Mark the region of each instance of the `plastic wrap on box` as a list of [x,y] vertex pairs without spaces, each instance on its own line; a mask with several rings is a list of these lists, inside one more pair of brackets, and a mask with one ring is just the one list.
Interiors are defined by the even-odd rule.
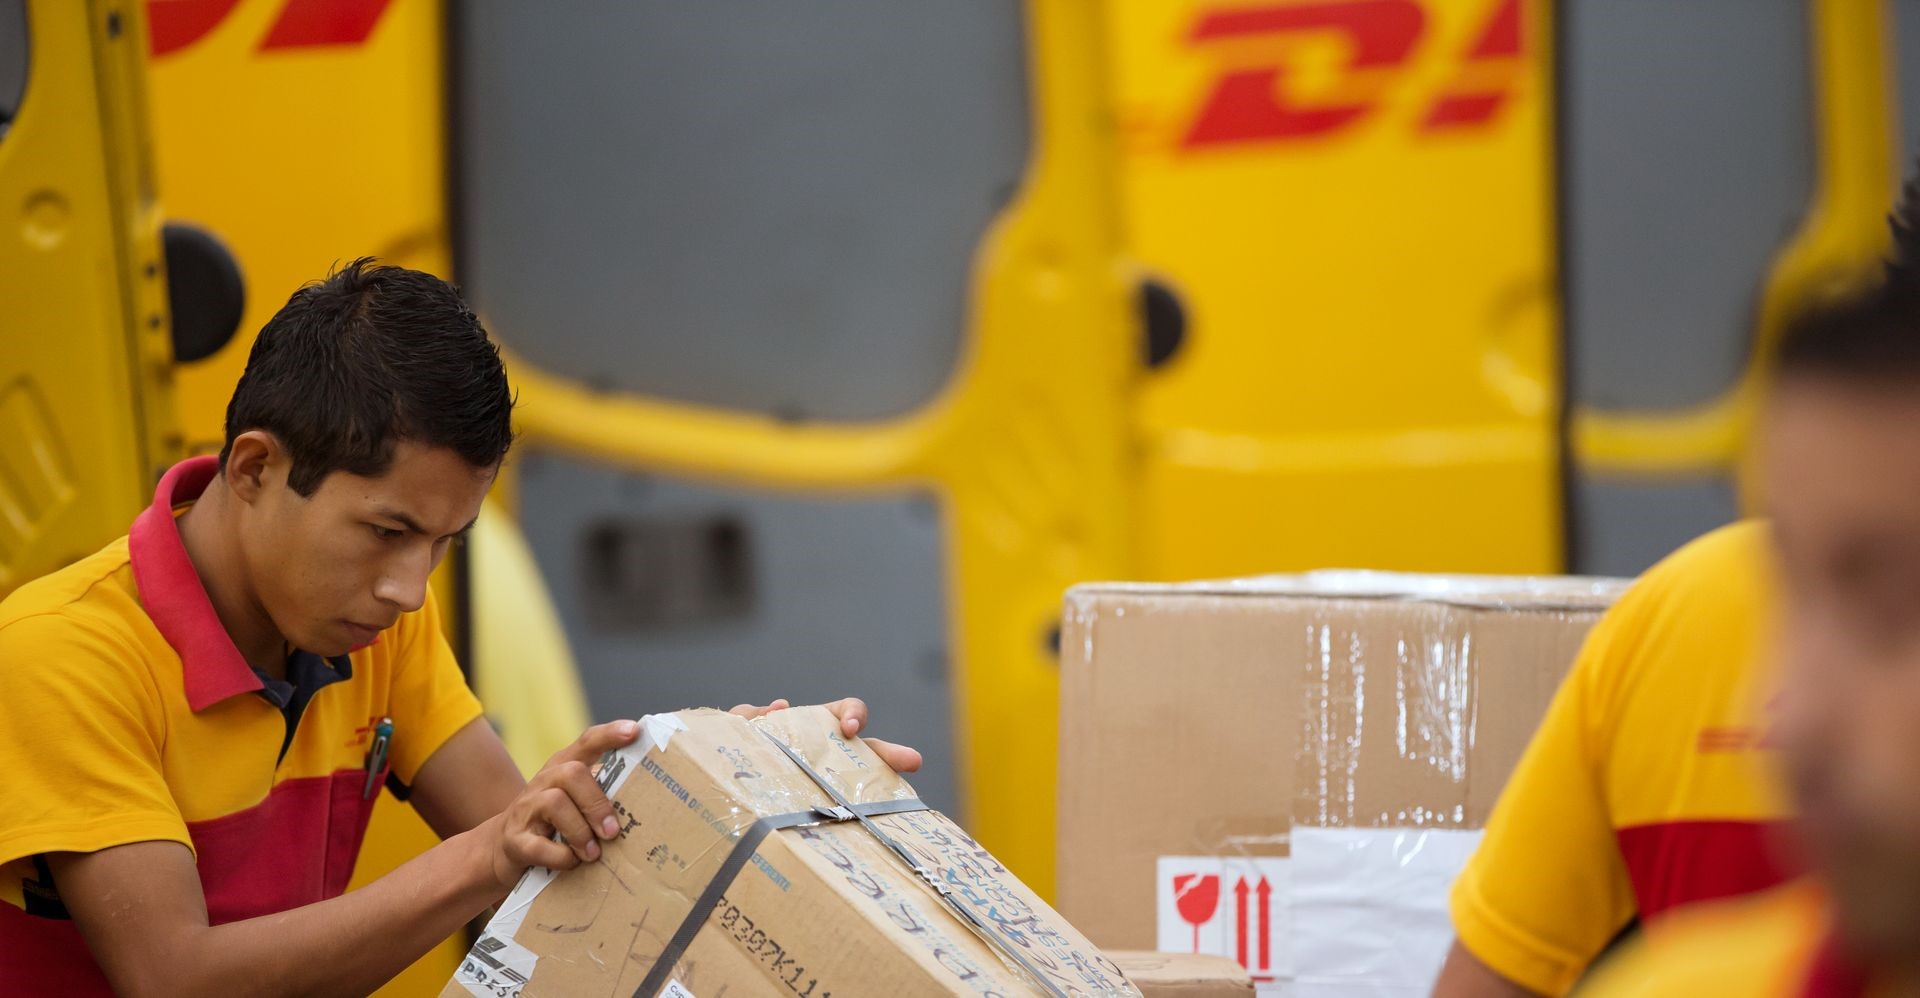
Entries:
[[1302,697],[1291,836],[1295,995],[1409,995],[1427,993],[1452,937],[1445,899],[1499,793],[1592,623],[1620,586],[1591,580],[1472,580],[1428,580],[1394,601],[1391,612],[1370,611],[1331,599],[1310,633]]
[[1398,596],[1351,598],[1353,573],[1332,573],[1340,597],[1318,600],[1306,613],[1302,650],[1294,657],[1302,669],[1293,822],[1314,827],[1479,827],[1591,624],[1622,588],[1615,580],[1405,576],[1360,572],[1378,587],[1395,578],[1405,582]]
[[1446,903],[1448,888],[1479,840],[1479,831],[1435,828],[1302,828],[1295,830],[1290,878],[1292,995],[1303,997],[1329,995],[1420,996],[1428,993],[1451,940]]

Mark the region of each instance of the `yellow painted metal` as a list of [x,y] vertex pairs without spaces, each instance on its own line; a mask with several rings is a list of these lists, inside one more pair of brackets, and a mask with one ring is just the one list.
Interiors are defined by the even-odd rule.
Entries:
[[184,366],[179,373],[181,423],[195,449],[215,449],[222,436],[224,408],[245,361],[254,333],[302,283],[323,276],[336,264],[363,255],[440,274],[450,273],[445,203],[442,5],[438,0],[390,0],[362,42],[266,49],[261,45],[288,4],[283,0],[243,0],[196,42],[153,58],[149,76],[158,173],[169,217],[201,224],[225,240],[244,270],[249,297],[239,336],[212,359]]
[[1559,422],[1560,390],[1555,274],[1549,4],[1530,0],[1387,0],[1327,4],[1189,0],[1177,3],[1109,4],[1125,242],[1142,268],[1166,282],[1188,307],[1188,342],[1169,364],[1146,379],[1134,414],[1141,440],[1142,575],[1173,578],[1345,565],[1416,570],[1535,572],[1562,568]]
[[93,550],[120,533],[149,498],[158,473],[180,452],[171,409],[170,352],[159,230],[141,112],[140,21],[117,3],[35,0],[27,4],[30,78],[18,115],[0,140],[0,300],[7,303],[0,329],[0,594]]
[[485,503],[463,555],[469,559],[473,684],[511,755],[524,774],[531,777],[557,749],[575,739],[591,721],[586,696],[570,654],[558,611],[547,594],[536,562],[514,516],[493,499]]
[[1016,200],[991,227],[976,254],[970,281],[973,325],[955,374],[933,402],[895,422],[852,425],[785,425],[774,420],[655,400],[601,394],[514,361],[526,436],[619,464],[791,489],[932,488],[944,504],[962,800],[974,833],[1005,862],[1035,885],[1052,885],[1057,678],[1048,643],[1065,587],[1079,580],[1128,574],[1127,401],[1135,333],[1128,316],[1110,183],[1112,149],[1102,113],[1104,81],[1098,7],[1075,0],[1033,0],[1026,8],[1034,155]]
[[1679,411],[1659,413],[1578,412],[1573,426],[1573,448],[1582,466],[1611,473],[1652,474],[1735,469],[1743,455],[1765,381],[1767,360],[1789,314],[1803,303],[1872,275],[1887,246],[1886,214],[1895,191],[1898,174],[1887,12],[1880,0],[1811,0],[1809,6],[1817,172],[1816,193],[1801,225],[1775,259],[1761,297],[1755,341],[1748,364],[1733,387],[1714,399]]
[[[370,253],[388,262],[443,274],[451,270],[444,201],[444,116],[442,94],[442,9],[438,0],[391,0],[361,42],[268,48],[262,44],[288,5],[282,0],[243,0],[199,39],[153,58],[149,70],[156,161],[168,217],[197,223],[225,240],[246,275],[248,300],[239,335],[216,356],[178,370],[179,422],[194,450],[216,450],[223,436],[224,410],[257,331],[295,288],[328,272],[337,263]],[[383,795],[371,822],[352,885],[357,887],[393,869],[437,841],[413,810]],[[450,977],[466,944],[456,935],[380,990],[385,998],[435,995]],[[434,579],[443,608],[456,608],[448,572]]]

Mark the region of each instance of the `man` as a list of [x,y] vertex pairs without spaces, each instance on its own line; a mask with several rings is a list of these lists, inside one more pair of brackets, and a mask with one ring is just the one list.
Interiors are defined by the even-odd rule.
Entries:
[[[0,757],[6,768],[0,838],[0,990],[42,994],[367,993],[506,894],[529,865],[563,869],[594,860],[617,826],[588,768],[603,752],[635,740],[634,721],[594,726],[524,782],[467,689],[444,640],[427,576],[473,521],[509,447],[512,399],[497,351],[454,289],[430,275],[360,261],[296,293],[260,333],[228,409],[222,454],[176,465],[125,537],[67,568],[22,587],[0,605]],[[366,888],[343,895],[374,799],[384,783],[410,802],[445,841]],[[858,700],[834,705],[849,736],[866,720]],[[918,767],[916,752],[879,743],[883,758],[899,769]]]
[[1920,188],[1911,184],[1895,225],[1897,256],[1876,288],[1802,316],[1785,336],[1759,439],[1762,495],[1773,522],[1783,584],[1781,690],[1770,735],[1779,743],[1796,813],[1795,834],[1814,871],[1808,882],[1649,929],[1646,949],[1603,971],[1596,994],[1920,994],[1920,232]]
[[1480,846],[1454,885],[1450,906],[1457,938],[1435,985],[1441,998],[1565,994],[1612,943],[1637,925],[1655,923],[1680,907],[1765,889],[1786,879],[1793,865],[1768,844],[1789,810],[1774,775],[1772,748],[1763,737],[1768,680],[1759,668],[1776,591],[1767,524],[1745,521],[1713,532],[1680,549],[1644,574],[1595,627],[1493,811]]
[[1762,734],[1765,697],[1757,658],[1774,589],[1766,526],[1746,521],[1715,531],[1677,551],[1643,575],[1594,628],[1490,817],[1482,842],[1454,885],[1450,907],[1458,939],[1434,989],[1441,996],[1565,994],[1627,925],[1657,921],[1676,907],[1771,887],[1787,874],[1766,843],[1787,810],[1775,786]]

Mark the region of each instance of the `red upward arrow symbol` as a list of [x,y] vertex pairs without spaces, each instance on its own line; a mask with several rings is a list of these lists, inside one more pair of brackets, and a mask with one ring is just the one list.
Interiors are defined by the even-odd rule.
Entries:
[[1259,966],[1261,970],[1271,969],[1270,938],[1270,914],[1272,890],[1268,881],[1263,875],[1260,880],[1256,891],[1259,903],[1258,928],[1258,946]]
[[1243,968],[1248,967],[1248,899],[1249,889],[1246,879],[1243,877],[1238,879],[1234,892],[1236,896],[1237,926],[1237,958]]

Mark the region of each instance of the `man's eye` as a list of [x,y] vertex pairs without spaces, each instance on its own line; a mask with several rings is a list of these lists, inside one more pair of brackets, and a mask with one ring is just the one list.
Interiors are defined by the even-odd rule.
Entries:
[[374,524],[369,524],[370,529],[376,537],[382,540],[390,540],[398,538],[403,534],[402,530],[390,528]]

